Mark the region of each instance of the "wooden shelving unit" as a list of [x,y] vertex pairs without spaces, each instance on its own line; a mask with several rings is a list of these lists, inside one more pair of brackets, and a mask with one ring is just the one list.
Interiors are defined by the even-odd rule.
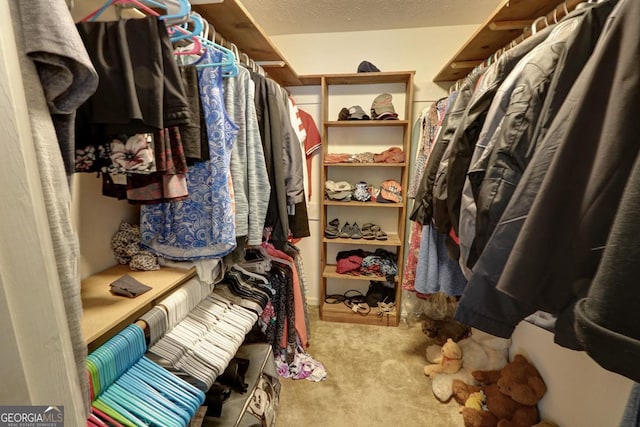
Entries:
[[[138,317],[148,311],[173,290],[191,278],[195,276],[195,268],[185,270],[174,268],[164,268],[154,271],[131,271],[126,265],[118,265],[88,277],[81,282],[81,296],[83,307],[83,315],[81,324],[83,336],[87,341],[88,349],[92,351],[111,338],[128,325],[136,321]],[[109,289],[109,284],[128,273],[137,280],[153,289],[135,298],[112,295]]]
[[[504,0],[471,37],[456,53],[433,79],[434,82],[455,81],[465,76],[475,67],[481,63],[494,53],[508,44],[513,40],[522,35],[524,29],[532,24],[536,18],[546,16],[548,22],[553,22],[553,10],[557,9],[556,19],[560,19],[564,14],[564,7],[562,2],[557,0]],[[566,4],[567,10],[572,10],[583,0],[567,0]]]
[[[323,160],[328,153],[343,152],[348,143],[350,151],[363,152],[372,151],[370,144],[383,150],[392,147],[401,147],[407,157],[410,149],[410,124],[413,96],[413,71],[357,73],[319,76],[308,76],[306,82],[320,79],[322,98],[322,116]],[[343,293],[349,289],[368,285],[370,281],[385,282],[387,277],[341,274],[336,272],[335,260],[328,260],[328,252],[343,247],[371,249],[378,247],[396,252],[398,271],[395,281],[396,305],[400,303],[400,289],[398,277],[402,276],[407,185],[408,181],[408,163],[323,163],[321,178],[322,183],[336,175],[353,183],[369,178],[368,185],[379,186],[385,179],[396,179],[401,184],[403,201],[399,203],[382,203],[371,201],[365,202],[353,200],[346,202],[322,199],[321,222],[323,231],[334,215],[345,215],[357,219],[360,226],[371,218],[382,218],[391,226],[382,228],[388,234],[387,241],[343,238],[331,239],[324,237],[321,241],[321,268],[322,272],[321,295],[323,302],[329,292],[328,287],[338,289],[337,293]],[[356,105],[360,103],[365,112],[378,93],[393,92],[395,109],[400,115],[400,120],[377,121],[373,120],[336,121],[340,104],[346,102]],[[388,326],[398,326],[400,310],[379,314],[380,309],[375,307],[366,315],[356,313],[343,304],[330,304],[322,302],[320,308],[321,320]],[[363,98],[370,104],[364,105]]]
[[354,239],[342,238],[330,239],[323,236],[323,242],[327,243],[346,244],[350,244],[378,246],[397,246],[401,244],[401,241],[399,237],[396,233],[389,233],[387,239],[388,240],[376,240],[378,239],[369,240],[361,238],[362,239]]
[[325,123],[325,126],[332,127],[385,127],[389,126],[393,127],[398,126],[408,126],[409,122],[408,120],[385,120],[381,121],[369,120],[355,120],[353,121],[329,121]]

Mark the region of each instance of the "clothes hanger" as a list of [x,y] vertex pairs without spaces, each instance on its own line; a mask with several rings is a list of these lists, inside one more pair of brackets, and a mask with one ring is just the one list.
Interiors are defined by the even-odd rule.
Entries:
[[[146,348],[144,333],[138,325],[130,325],[88,356],[87,364],[96,398],[93,405],[96,409],[105,413],[123,425],[130,426],[145,426],[150,423],[169,427],[186,425],[204,400],[204,394],[198,395],[187,387],[187,391],[175,393],[180,388],[172,387],[173,394],[162,394],[163,385],[154,384],[153,380],[161,376],[156,375],[149,377],[132,375],[138,371],[137,367],[143,359]],[[149,368],[146,362],[144,370]],[[99,375],[95,375],[96,368]],[[191,399],[189,404],[184,403]],[[96,376],[99,380],[95,381]]]
[[543,21],[545,22],[545,26],[548,27],[549,25],[548,21],[546,16],[542,16],[537,18],[536,18],[531,25],[531,34],[534,35],[536,34],[538,30],[537,29],[538,22],[542,22]]
[[214,42],[216,33],[215,32],[215,28],[210,23],[205,27],[209,30],[205,34],[209,36],[208,32],[212,33],[211,37],[201,37],[204,46],[209,47],[223,53],[222,62],[209,63],[195,64],[196,68],[217,67],[223,67],[223,76],[228,77],[235,77],[238,73],[235,54],[227,48],[219,44]]
[[140,1],[136,0],[108,0],[105,4],[90,14],[84,17],[81,21],[83,22],[90,21],[94,21],[107,9],[111,6],[116,5],[133,5],[135,8],[144,13],[151,16],[160,16],[160,14],[148,7]]
[[[187,20],[189,15],[191,12],[191,3],[187,0],[154,0],[155,3],[159,3],[163,5],[165,10],[169,11],[172,7],[170,6],[178,6],[178,10],[174,13],[168,13],[160,16],[159,19],[164,20],[166,25],[168,26],[184,24]],[[152,0],[143,0],[148,2]]]
[[[175,42],[181,40],[188,39],[192,39],[201,36],[203,32],[204,28],[204,24],[202,18],[197,14],[194,13],[189,15],[186,22],[184,23],[185,27],[178,26],[178,25],[171,27],[174,33],[170,38],[170,42]],[[193,23],[194,27],[191,31],[187,27],[188,23]],[[179,31],[178,28],[181,28],[185,31],[180,31],[181,34],[175,35],[175,31]]]

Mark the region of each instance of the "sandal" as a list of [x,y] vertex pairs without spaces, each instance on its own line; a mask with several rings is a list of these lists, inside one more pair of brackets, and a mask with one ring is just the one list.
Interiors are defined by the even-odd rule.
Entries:
[[324,231],[324,234],[326,238],[330,239],[334,239],[339,237],[339,220],[336,218],[331,221],[328,224]]
[[375,234],[372,229],[372,227],[375,227],[375,224],[371,223],[365,223],[362,227],[361,231],[362,235],[363,238],[367,240],[374,240],[375,238]]
[[[353,290],[347,290],[344,295],[345,299],[344,304],[348,307],[355,313],[366,316],[370,313],[371,309],[366,302],[366,297],[360,291],[352,289]],[[354,295],[347,295],[351,293]]]
[[374,234],[376,240],[385,241],[389,238],[386,232],[382,231],[380,226],[375,225],[371,227],[371,230]]
[[375,232],[375,239],[378,240],[382,241],[386,241],[388,237],[386,232],[382,231],[383,230],[379,230]]

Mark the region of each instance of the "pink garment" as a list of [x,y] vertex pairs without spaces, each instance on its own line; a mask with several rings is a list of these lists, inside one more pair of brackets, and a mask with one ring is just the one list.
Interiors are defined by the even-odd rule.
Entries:
[[423,225],[417,222],[412,222],[412,226],[410,234],[410,242],[405,265],[403,272],[402,289],[411,291],[415,291],[415,284],[418,256],[420,249],[420,247]]
[[[268,254],[273,257],[283,260],[292,268],[293,275],[294,311],[294,318],[295,326],[302,348],[305,349],[308,347],[308,338],[306,330],[304,304],[298,273],[293,259],[285,253],[278,250],[270,244],[264,244]],[[288,340],[288,328],[285,326],[281,344],[281,348],[286,348]]]
[[346,163],[351,161],[351,154],[345,153],[331,153],[326,155],[325,154],[324,162],[328,164],[329,163]]
[[340,259],[337,261],[336,272],[340,274],[351,272],[355,270],[359,270],[362,263],[362,257],[355,255],[348,256],[350,257]]

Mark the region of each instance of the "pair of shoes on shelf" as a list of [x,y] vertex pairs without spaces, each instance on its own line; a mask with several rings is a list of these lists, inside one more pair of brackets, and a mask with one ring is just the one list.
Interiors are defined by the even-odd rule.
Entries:
[[386,232],[382,231],[380,226],[372,223],[365,223],[362,228],[362,237],[367,240],[378,240],[382,241],[387,240],[388,237]]
[[363,237],[360,229],[357,223],[349,224],[347,221],[341,229],[339,237],[344,238],[359,239]]
[[334,239],[339,237],[340,233],[339,226],[339,222],[338,218],[336,218],[331,221],[328,224],[324,231],[324,234],[326,238],[330,239]]

